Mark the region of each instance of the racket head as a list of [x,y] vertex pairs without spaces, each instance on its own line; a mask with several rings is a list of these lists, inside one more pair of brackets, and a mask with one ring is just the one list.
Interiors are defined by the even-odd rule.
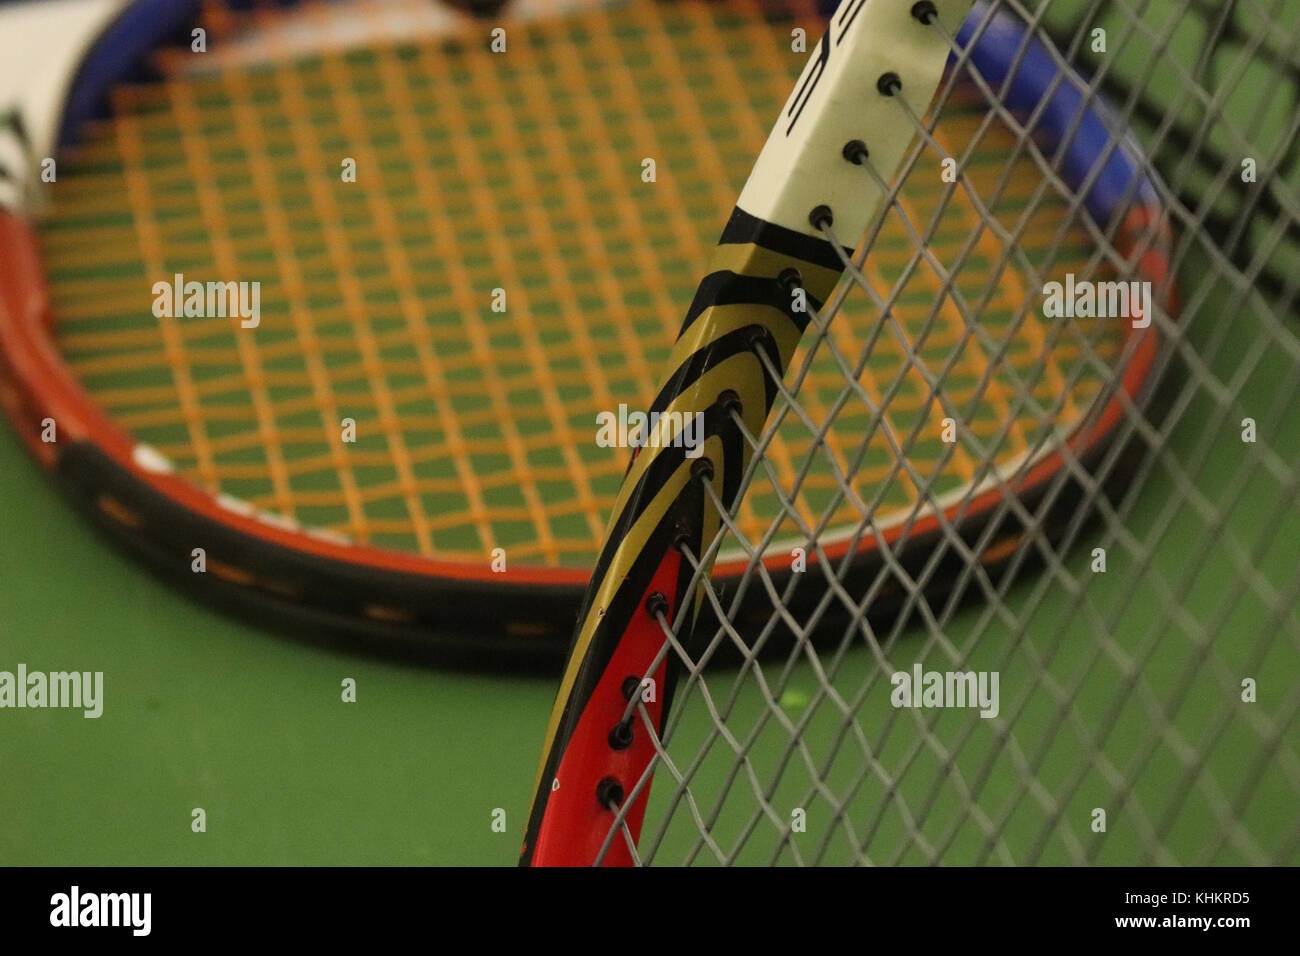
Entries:
[[[87,48],[71,81],[57,128],[64,191],[50,183],[44,202],[13,202],[0,216],[0,238],[8,260],[0,288],[0,369],[6,413],[35,456],[90,518],[135,554],[196,595],[317,637],[335,639],[353,647],[491,663],[553,662],[563,655],[620,474],[622,450],[597,448],[575,425],[626,396],[632,406],[647,400],[645,372],[615,377],[604,387],[587,389],[558,415],[566,430],[556,439],[585,461],[556,472],[557,510],[527,519],[535,529],[562,522],[573,538],[541,557],[540,534],[505,541],[506,573],[494,571],[492,551],[498,532],[462,536],[471,545],[444,549],[410,543],[419,535],[403,529],[396,547],[376,547],[371,542],[384,539],[393,494],[384,491],[372,516],[362,503],[358,524],[342,505],[319,524],[299,520],[299,511],[310,512],[322,493],[308,482],[302,500],[266,489],[273,483],[270,465],[249,481],[248,443],[262,441],[254,402],[245,400],[241,436],[223,435],[221,389],[253,395],[255,375],[207,361],[212,354],[275,349],[307,327],[325,327],[332,318],[325,307],[301,325],[287,318],[275,331],[281,338],[256,341],[275,321],[241,340],[239,330],[227,330],[219,348],[205,342],[211,327],[180,328],[181,341],[198,352],[181,365],[162,364],[167,330],[148,324],[147,299],[134,309],[141,323],[116,327],[112,307],[99,316],[82,312],[86,302],[104,294],[107,287],[68,282],[68,262],[87,251],[61,239],[88,228],[75,214],[77,177],[116,151],[117,178],[84,180],[103,192],[129,194],[127,183],[157,156],[123,157],[124,130],[150,123],[183,132],[205,96],[226,102],[217,124],[228,118],[231,101],[246,109],[264,93],[292,85],[291,75],[342,69],[350,54],[318,52],[281,69],[263,63],[218,65],[194,71],[190,31],[201,5],[147,2],[127,4]],[[724,196],[729,175],[744,176],[745,155],[753,155],[769,117],[764,108],[786,81],[757,59],[786,43],[793,23],[816,28],[816,19],[788,20],[783,13],[741,3],[727,10],[686,3],[661,7],[635,3],[623,11],[582,10],[549,22],[550,6],[519,12],[519,22],[506,20],[517,39],[537,30],[529,68],[510,75],[519,85],[547,75],[544,49],[570,53],[582,32],[620,52],[616,67],[650,71],[636,60],[629,44],[679,42],[682,62],[720,40],[737,64],[722,71],[716,100],[703,98],[700,76],[689,69],[643,108],[649,112],[687,96],[701,102],[694,115],[709,127],[699,138],[719,160],[680,190]],[[1007,475],[1017,476],[973,499],[955,490],[951,506],[916,519],[906,498],[879,525],[886,543],[907,535],[920,555],[927,535],[939,535],[944,522],[957,522],[972,541],[998,540],[1007,546],[983,548],[988,556],[1009,548],[1023,530],[1001,503],[1010,492],[1024,500],[1029,511],[1065,461],[1044,457],[1035,470],[1016,469],[1008,456]],[[151,258],[129,231],[149,219],[127,200],[128,231],[89,233],[103,250],[126,237],[142,291],[188,264],[202,278],[262,275],[256,267],[223,268],[218,249],[223,236],[206,213],[183,212],[217,238],[206,253]],[[605,334],[628,313],[610,318],[597,308],[571,308],[562,319],[540,307],[518,310],[516,322],[559,334],[554,371],[576,376],[563,353],[582,341],[604,341],[598,364],[612,364],[628,342]],[[217,5],[205,21],[214,54],[261,35],[275,48],[278,27],[318,19],[321,9],[310,4],[258,10],[251,18]],[[475,94],[483,89],[450,79],[496,69],[480,25],[458,21],[450,38],[431,42],[451,90]],[[865,581],[878,571],[882,563],[876,538],[854,537],[855,511],[847,504],[809,559],[839,564],[848,558]],[[651,298],[655,304],[633,315],[637,330],[674,329],[683,293],[662,275],[636,285],[631,295]],[[1117,418],[1093,400],[1072,426],[1071,454],[1083,462],[1102,454]],[[427,459],[429,488],[414,494],[434,515],[475,458],[445,454]],[[206,399],[217,418],[172,419],[155,429],[148,420],[184,404],[174,380],[182,373],[219,382]],[[640,262],[688,229],[679,219],[669,230],[654,231],[652,216],[642,212],[638,227],[597,235],[587,253],[640,238]],[[477,480],[509,494],[510,489],[552,474],[525,453],[504,468],[489,466]],[[804,531],[793,525],[773,536],[762,561],[778,587],[791,580],[789,549],[800,545]],[[489,402],[524,431],[531,399],[504,398],[501,380],[476,382],[473,402]],[[337,426],[316,411],[314,447],[300,453],[318,471],[338,462]],[[199,467],[192,435],[226,438],[232,450],[228,470]],[[188,176],[219,152],[219,140],[181,136],[171,146],[186,155]],[[335,170],[312,169],[304,156],[329,141],[329,130],[288,159],[285,168],[315,182],[339,182]],[[385,358],[383,346],[369,358],[355,340],[375,315],[346,317],[350,367]],[[722,554],[714,570],[720,581],[744,579],[752,562],[748,554]],[[756,497],[744,519],[758,532],[783,508],[775,492],[765,504]],[[799,508],[815,523],[830,485],[804,482]],[[430,208],[426,221],[484,226],[482,213]],[[796,462],[814,440],[798,428],[787,430],[785,459]],[[47,152],[21,121],[6,134],[28,154]],[[158,370],[169,382],[164,390],[143,391],[135,384],[141,368]],[[380,36],[367,51],[399,61],[409,47]],[[1111,402],[1131,400],[1143,384],[1142,362],[1131,362],[1125,393]],[[756,621],[770,615],[771,601],[755,593],[749,618]],[[500,431],[489,424],[484,456],[500,458]],[[396,350],[424,347],[417,320]],[[647,346],[646,369],[666,350],[671,333],[662,332],[659,347]],[[515,515],[519,502],[503,498],[479,507]],[[823,358],[808,374],[833,380],[840,372]],[[302,428],[290,435],[276,434],[268,446],[291,449]],[[586,78],[576,73],[553,82],[560,94]],[[196,546],[207,554],[209,573],[193,573]],[[482,426],[481,405],[463,416],[468,427]],[[188,434],[180,442],[147,438],[178,429]],[[43,441],[44,422],[56,422],[58,441]],[[539,351],[500,349],[506,359],[539,355]],[[316,216],[346,229],[346,217],[336,205],[332,218]],[[699,226],[694,239],[701,249],[713,227]],[[139,83],[142,69],[162,75],[162,82]],[[290,402],[271,419],[289,419],[297,408]],[[437,403],[453,407],[458,395],[450,388]],[[707,119],[730,100],[722,124]],[[448,322],[454,324],[464,299],[453,301]],[[152,351],[140,349],[141,334],[157,343]],[[509,396],[537,394],[535,382]],[[527,286],[530,276],[520,275],[512,290]],[[231,373],[238,379],[233,386],[218,379]],[[795,71],[800,56],[790,56],[789,73]],[[490,157],[499,144],[481,144]],[[584,497],[576,521],[574,499]],[[428,387],[418,380],[407,394]],[[463,514],[446,521],[466,525]],[[628,189],[641,185],[633,172]],[[641,342],[654,333],[638,331]]]

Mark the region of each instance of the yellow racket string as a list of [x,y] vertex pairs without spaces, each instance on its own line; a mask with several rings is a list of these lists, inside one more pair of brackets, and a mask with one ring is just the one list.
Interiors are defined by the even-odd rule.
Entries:
[[[96,125],[61,163],[59,189],[42,233],[60,348],[82,384],[127,432],[158,449],[199,486],[372,544],[478,563],[496,546],[528,565],[585,567],[593,560],[629,451],[597,446],[597,413],[644,409],[712,245],[807,52],[791,48],[796,27],[812,41],[822,30],[816,18],[765,12],[759,5],[635,2],[614,10],[591,9],[526,22],[505,18],[507,53],[492,52],[490,24],[464,19],[448,35],[382,40],[304,55],[286,48],[250,67],[177,51],[159,59],[165,81],[117,89],[112,119]],[[1097,273],[1089,243],[1063,202],[1041,194],[1042,174],[1008,132],[960,97],[947,101],[939,136],[952,156],[978,144],[962,165],[968,186],[948,184],[931,149],[909,174],[898,208],[921,226],[941,211],[928,248],[943,263],[960,263],[953,284],[970,302],[982,301],[983,339],[972,336],[933,268],[912,263],[916,243],[891,219],[865,265],[873,287],[888,291],[903,278],[893,313],[931,368],[952,361],[943,396],[998,463],[1014,463],[1049,430],[1067,431],[1088,412],[1122,343],[1121,323],[1077,321],[1073,340],[1051,336],[1033,301],[1047,273]],[[785,489],[810,454],[822,461],[801,484],[793,506],[811,526],[833,502],[832,528],[861,518],[835,478],[869,435],[870,448],[852,480],[860,496],[880,495],[882,519],[911,510],[919,490],[893,463],[885,432],[937,435],[945,411],[898,341],[880,335],[859,381],[876,402],[902,377],[877,429],[861,402],[831,411],[845,374],[824,348],[815,354],[799,395],[805,413],[829,424],[821,441],[790,416],[764,457]],[[238,317],[154,317],[152,285],[180,273],[187,281],[260,282],[260,324],[242,329]],[[948,493],[974,480],[982,461],[967,448],[929,440],[906,445],[914,474],[940,472],[930,491]],[[864,297],[855,298],[828,332],[842,354],[857,357],[880,320]],[[752,541],[785,512],[780,495],[755,484],[736,519]],[[965,192],[973,187],[1021,250],[1012,258]],[[249,27],[239,20],[210,23],[214,52]],[[1051,421],[1035,416],[1035,408],[1061,408]],[[355,442],[344,441],[346,420],[355,421]]]

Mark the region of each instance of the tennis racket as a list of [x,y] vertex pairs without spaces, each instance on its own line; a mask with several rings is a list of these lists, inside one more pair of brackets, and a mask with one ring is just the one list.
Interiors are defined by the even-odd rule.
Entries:
[[[621,450],[597,444],[598,414],[624,406],[644,410],[709,232],[687,198],[728,192],[763,136],[752,112],[776,101],[802,54],[763,77],[793,23],[819,30],[814,12],[734,6],[520,2],[485,20],[444,4],[408,3],[225,4],[108,2],[74,11],[47,3],[26,11],[37,55],[6,112],[0,373],[7,416],[28,447],[86,515],[131,552],[191,594],[271,624],[364,649],[518,664],[561,660],[619,480]],[[185,310],[184,282],[257,285],[257,326],[221,301]],[[656,154],[666,174],[660,190],[641,182],[644,155]],[[725,89],[711,107],[694,96],[718,69]],[[675,131],[705,115],[696,157]],[[155,315],[156,283],[177,293],[168,315]],[[647,50],[679,58],[682,70],[660,72]],[[613,94],[632,98],[631,113],[601,107]],[[708,62],[720,43],[747,60]],[[599,118],[603,131],[595,147],[582,124]],[[742,76],[753,102],[732,100]],[[739,554],[718,566],[742,574]]]
[[[1060,557],[1095,507],[1121,526],[1126,508],[1109,503],[1107,483],[1141,484],[1142,454],[1163,449],[1162,379],[1178,377],[1184,342],[1171,267],[1176,199],[1158,177],[1120,114],[1012,4],[863,2],[840,3],[758,157],[692,303],[653,408],[703,416],[705,458],[693,460],[667,441],[632,457],[588,592],[547,735],[522,861],[534,865],[623,865],[664,855],[687,862],[868,862],[883,832],[893,859],[943,859],[959,836],[975,839],[977,861],[1036,859],[1045,831],[1085,862],[1086,816],[1065,823],[1032,758],[1000,739],[968,747],[976,784],[952,770],[961,753],[942,749],[929,794],[880,763],[892,718],[871,722],[902,670],[887,655],[919,663],[934,650],[895,647],[908,625],[928,629],[964,678],[971,649],[944,644],[961,593],[979,593],[995,605],[982,620],[1005,625],[1024,654],[1029,623],[1012,609],[1001,564],[1046,560],[1055,583],[1087,591]],[[1039,846],[1009,830],[978,798],[1000,761],[1016,796],[1044,799]],[[805,578],[773,579],[768,554],[783,532],[799,534],[811,560]],[[783,475],[767,443],[794,416],[814,440],[797,467]],[[825,456],[839,493],[807,519],[800,500],[812,459]],[[785,509],[755,538],[737,521],[755,487],[776,492]],[[802,378],[819,348],[831,351],[843,372],[839,390],[823,395]],[[1270,564],[1271,580],[1290,579],[1265,616],[1295,634],[1295,574]],[[735,589],[710,573],[719,554],[738,544],[751,555],[747,574]],[[924,819],[954,775],[962,792],[956,821]],[[641,837],[656,772],[670,777],[651,839]],[[840,450],[828,433],[846,420],[861,424],[861,438]],[[919,723],[914,753],[936,743],[935,715]],[[1040,662],[1019,702],[1041,696],[1048,667]],[[684,685],[694,713],[672,722],[670,705]],[[853,557],[865,550],[882,556],[865,578],[856,576]],[[846,500],[857,518],[847,535],[831,518]],[[766,616],[745,609],[747,587],[766,600]],[[1294,457],[1280,491],[1295,502]],[[871,624],[883,604],[892,614],[887,630]],[[901,485],[910,492],[896,512],[889,497]],[[791,304],[792,288],[807,296],[808,313]],[[854,297],[870,304],[866,321],[852,310]],[[874,442],[889,448],[872,474]],[[1168,852],[1150,836],[1139,852]],[[1190,800],[1185,777],[1172,804]],[[719,657],[741,662],[718,676]],[[1094,648],[1116,635],[1103,624]],[[1054,725],[1076,713],[1058,705]],[[880,823],[897,813],[900,833]],[[817,837],[804,835],[818,810]]]
[[[6,414],[30,451],[90,519],[131,552],[192,595],[274,625],[362,649],[498,663],[562,660],[618,489],[625,450],[598,442],[600,416],[648,407],[713,233],[709,214],[733,194],[824,19],[799,5],[521,2],[480,20],[445,5],[417,3],[216,4],[107,2],[63,21],[32,9],[36,59],[6,112],[0,365]],[[850,560],[864,579],[882,566],[878,549],[851,538],[857,511],[843,500],[813,560]],[[836,475],[815,457],[799,493],[805,516],[839,493]],[[780,496],[755,492],[737,517],[753,537],[784,508]],[[768,458],[789,470],[811,445],[797,425],[774,435]],[[804,536],[791,527],[767,545],[766,571],[777,583],[790,579],[788,553]],[[824,352],[809,366],[809,388],[836,389],[844,371]],[[718,581],[745,579],[750,556],[733,548],[713,562]],[[840,263],[822,253],[812,305],[822,302]],[[865,422],[841,422],[823,438],[835,449],[854,441]],[[988,512],[980,507],[962,525],[976,535]],[[656,160],[664,176],[645,182],[645,159]],[[903,523],[908,496],[901,496],[889,520]],[[187,281],[206,293],[187,306]],[[257,325],[244,314],[257,294]]]

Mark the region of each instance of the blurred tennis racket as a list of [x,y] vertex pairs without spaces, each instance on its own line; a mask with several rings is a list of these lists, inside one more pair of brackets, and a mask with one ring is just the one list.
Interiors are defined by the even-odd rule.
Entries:
[[[522,2],[502,12],[504,52],[492,49],[494,24],[423,0],[404,3],[243,4],[107,3],[85,49],[69,51],[68,31],[55,31],[46,73],[24,84],[5,130],[8,188],[0,340],[6,412],[29,448],[94,521],[191,593],[363,647],[556,659],[564,651],[618,486],[625,452],[596,444],[598,414],[647,409],[723,204],[730,202],[824,20],[808,9],[768,4]],[[951,396],[992,436],[1024,371],[1046,361],[1039,390],[1064,389],[1056,418],[1017,408],[1016,428],[988,460],[1006,476],[1027,456],[1056,463],[1036,432],[1078,432],[1110,398],[1105,368],[1087,367],[1079,343],[1090,339],[1109,364],[1126,348],[1124,330],[1103,324],[1041,349],[1045,325],[1023,312],[1018,276],[1036,254],[1091,255],[1082,226],[1056,236],[1066,203],[1005,187],[997,216],[1031,215],[984,309],[988,336],[1004,328],[1005,357]],[[877,548],[854,531],[860,508],[841,494],[838,465],[808,452],[815,444],[841,460],[873,426],[862,408],[813,437],[796,422],[775,433],[764,457],[790,479],[808,461],[794,504],[807,519],[836,502],[819,533],[820,561],[850,558],[864,579],[882,564]],[[1019,534],[1013,523],[989,530],[990,502],[1011,487],[930,441],[907,450],[916,471],[940,470],[935,486],[968,536]],[[223,314],[155,316],[155,283],[177,287],[183,281],[258,284],[259,324]],[[909,280],[895,297],[901,323],[930,323],[936,280],[910,267],[909,237],[892,225],[870,267],[888,281]],[[934,169],[916,177],[919,216],[940,209],[932,246],[962,244],[986,212],[951,194]],[[936,519],[913,514],[917,490],[892,483],[877,520],[887,535],[932,533]],[[908,373],[893,407],[904,429],[929,423],[924,378]],[[756,488],[736,517],[752,538],[786,508],[782,496]],[[820,349],[810,355],[804,388],[831,401],[847,369]],[[959,361],[972,369],[986,348],[944,307],[931,346],[964,338]],[[891,378],[905,353],[886,338],[857,377],[870,388]],[[814,309],[826,300],[841,263],[825,251],[804,271]],[[768,543],[767,571],[778,582],[790,578],[789,550],[806,536],[791,526]],[[854,484],[878,489],[894,453],[878,435]],[[1041,180],[1030,155],[1009,169],[972,161],[969,173]],[[714,562],[719,582],[742,579],[749,557],[734,547]],[[835,333],[846,351],[877,332],[855,318]],[[981,121],[978,101],[967,96],[958,136]],[[974,508],[960,503],[973,482],[990,491]],[[990,232],[978,237],[982,256],[1009,242]],[[985,131],[984,153],[1005,147],[997,127]],[[57,159],[55,181],[40,181],[44,157]],[[655,182],[643,182],[646,158],[657,163]],[[1033,497],[1038,479],[1014,490]]]
[[[37,55],[6,116],[0,362],[6,413],[38,460],[97,524],[191,593],[358,646],[447,657],[461,651],[492,661],[561,660],[622,468],[620,450],[597,445],[597,413],[645,407],[713,229],[710,213],[737,185],[762,138],[762,124],[805,55],[790,52],[790,27],[821,28],[813,10],[523,0],[492,19],[475,19],[450,6],[417,0],[398,3],[101,3],[72,11],[52,2],[23,11]],[[153,315],[155,282],[257,283],[261,316],[255,329],[232,315]],[[663,170],[657,184],[641,182],[647,155]],[[41,181],[45,157],[57,160],[55,180]],[[742,573],[735,554],[719,573]]]

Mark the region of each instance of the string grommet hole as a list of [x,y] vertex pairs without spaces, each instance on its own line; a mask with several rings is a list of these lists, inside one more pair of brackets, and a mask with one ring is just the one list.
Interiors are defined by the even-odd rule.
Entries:
[[732,390],[728,389],[721,392],[717,399],[717,404],[724,413],[728,413],[743,414],[743,404],[738,394]]
[[865,143],[859,139],[854,139],[845,143],[842,149],[842,155],[848,161],[856,165],[863,165],[869,156],[869,151]]
[[599,805],[604,809],[615,810],[624,803],[625,791],[621,784],[616,778],[606,777],[599,782],[596,789],[596,797]]
[[611,748],[619,751],[627,749],[634,740],[634,732],[630,722],[620,722],[611,729],[608,737],[608,741]]
[[669,602],[662,592],[656,591],[648,595],[645,604],[646,611],[653,617],[667,616],[670,609]]

